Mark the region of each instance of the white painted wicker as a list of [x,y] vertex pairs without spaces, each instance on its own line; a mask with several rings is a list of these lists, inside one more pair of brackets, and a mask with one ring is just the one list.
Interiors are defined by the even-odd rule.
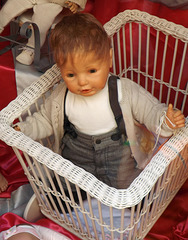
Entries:
[[[4,109],[0,113],[0,139],[12,146],[29,180],[37,198],[42,213],[46,216],[80,237],[82,239],[143,239],[156,221],[168,205],[187,178],[188,174],[187,168],[188,160],[188,117],[186,121],[186,127],[180,130],[164,144],[146,167],[127,189],[123,190],[112,188],[101,182],[91,174],[76,166],[52,151],[53,136],[37,143],[20,132],[16,132],[11,126],[13,121],[18,118],[22,121],[27,116],[38,110],[45,98],[61,79],[60,70],[55,65],[30,86]],[[140,84],[162,101],[171,102],[183,111],[188,112],[188,86],[184,72],[188,66],[188,55],[187,51],[188,35],[188,29],[138,10],[126,10],[115,17],[104,26],[112,40],[113,52],[113,73],[128,77]],[[65,178],[70,197],[66,197],[59,179],[59,175]],[[72,193],[70,182],[75,184],[79,201],[79,205],[75,201]],[[60,192],[56,190],[51,176],[53,171],[60,186]],[[87,201],[83,202],[80,193],[80,188],[87,192]],[[68,214],[62,206],[61,199],[65,201],[68,211]],[[61,208],[61,211],[57,208],[57,201]],[[56,203],[52,196],[56,196]],[[169,65],[168,55],[171,60]],[[172,53],[169,54],[169,46]],[[71,212],[70,206],[74,208]]]

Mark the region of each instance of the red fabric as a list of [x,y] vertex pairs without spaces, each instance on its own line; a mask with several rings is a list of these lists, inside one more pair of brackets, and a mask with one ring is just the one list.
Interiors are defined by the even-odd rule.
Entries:
[[[17,96],[16,86],[15,77],[14,63],[11,50],[5,53],[6,54],[0,55],[0,95],[1,99],[0,104],[0,110],[3,108],[11,101]],[[0,42],[0,49],[4,48],[8,43],[9,42]],[[8,35],[9,33],[9,28],[6,28],[3,33],[3,35]]]
[[[147,12],[151,14],[175,23],[188,27],[188,10],[171,9],[162,4],[152,2],[148,0],[114,0],[110,1],[110,7],[108,0],[95,0],[94,8],[92,12],[103,24],[105,23],[120,12],[129,9],[136,9]],[[177,87],[178,78],[179,76],[177,74],[179,71],[181,60],[180,62],[182,47],[179,41],[179,49],[177,53],[177,59],[173,79],[172,85]],[[166,62],[170,65],[172,65],[174,42],[173,38],[169,38],[168,46],[168,50],[166,58]],[[185,67],[182,76],[180,89],[186,89],[188,72],[188,67]],[[141,65],[142,70],[145,71],[145,51],[144,51],[146,35],[144,35],[144,30],[141,37],[143,38],[142,45],[142,50],[144,54],[142,54]],[[163,56],[163,52],[159,51],[158,55],[157,68],[157,73],[156,77],[160,79],[161,73],[161,64]],[[178,97],[178,101],[176,107],[181,109],[183,99],[183,95],[179,93]],[[170,73],[170,68],[165,68],[164,75],[164,81],[169,79]],[[156,32],[151,29],[152,36],[150,39],[150,45],[155,45],[155,36]],[[157,83],[155,86],[155,96],[159,97],[160,86]],[[160,35],[160,43],[159,48],[164,49],[164,37]],[[163,86],[163,95],[162,102],[165,102],[167,98],[167,93],[165,96],[165,86]],[[175,98],[175,90],[169,99],[172,104]],[[136,49],[138,48],[138,43],[136,42],[132,44],[137,57]],[[149,59],[153,59],[155,53],[150,51]],[[186,55],[185,60],[185,66],[188,66],[188,55]],[[139,30],[135,27],[133,30],[133,34],[137,34]],[[185,116],[188,116],[188,107],[184,111]],[[149,73],[152,73],[153,69],[153,65],[149,69]],[[130,29],[126,28],[127,36],[129,36],[128,30]],[[128,52],[127,56],[129,56],[129,50],[127,45],[127,52]],[[127,64],[129,64],[130,59],[127,59]],[[184,104],[188,106],[188,100],[187,98],[186,104]],[[135,56],[133,60],[137,63]],[[126,42],[128,45],[128,38]],[[144,28],[142,25],[142,31]],[[142,84],[142,80],[141,78],[141,86]],[[118,64],[116,67],[118,68]]]
[[171,9],[162,4],[157,3],[149,1],[150,0],[111,0],[109,3],[109,0],[95,0],[94,3],[94,8],[92,12],[97,18],[99,20],[104,24],[105,23],[120,12],[121,12],[128,9],[136,9],[147,12],[151,14],[175,23],[180,24],[186,27],[188,27],[188,18],[187,20],[188,9],[186,10],[175,9]]
[[178,224],[173,230],[174,230],[174,239],[176,240],[180,239],[184,240],[183,239],[185,240],[188,239],[188,217],[186,217],[186,219]]
[[[0,193],[0,198],[10,198],[11,194],[11,192],[15,190],[20,186],[28,182],[28,181],[20,164],[11,147],[6,145],[4,142],[0,141],[0,171],[5,177],[8,180],[9,186],[6,192]],[[1,99],[0,104],[0,110],[7,106],[8,103],[14,99],[17,95],[15,76],[14,62],[11,51],[9,51],[4,54],[0,56],[0,95]],[[0,42],[0,49],[4,48],[8,44],[10,43],[6,42]],[[4,29],[3,35],[8,35],[9,33],[9,29],[8,27]]]
[[145,240],[178,240],[182,239],[187,240],[188,238],[188,204],[187,206],[188,198],[188,180],[187,180],[178,193],[169,205],[162,215],[155,224],[146,237]]

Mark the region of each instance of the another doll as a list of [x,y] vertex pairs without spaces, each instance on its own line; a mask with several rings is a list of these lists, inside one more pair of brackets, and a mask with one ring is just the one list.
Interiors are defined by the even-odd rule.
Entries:
[[[32,22],[37,24],[39,28],[40,34],[40,42],[41,48],[45,41],[47,33],[54,21],[57,15],[62,11],[63,7],[69,8],[72,13],[77,13],[75,12],[84,10],[87,0],[73,0],[69,1],[63,0],[34,0],[36,1],[28,0],[8,0],[4,5],[0,11],[0,33],[3,31],[5,26],[13,19],[29,9],[33,9]],[[34,45],[34,33],[28,40],[27,46],[32,47],[32,48],[25,47],[23,48],[21,53],[16,57],[16,60],[21,63],[27,65],[31,65],[34,59],[34,49],[33,51]]]
[[7,230],[1,232],[0,235],[0,239],[3,240],[23,240],[21,239],[28,240],[36,240],[40,239],[51,240],[60,240],[58,239],[65,240],[70,240],[70,238],[69,238],[64,235],[52,230],[51,229],[36,225],[24,224],[18,224],[20,225],[16,225]]

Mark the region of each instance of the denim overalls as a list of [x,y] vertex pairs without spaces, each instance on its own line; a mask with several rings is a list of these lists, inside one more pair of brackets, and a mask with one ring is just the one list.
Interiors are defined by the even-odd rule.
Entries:
[[[91,173],[98,179],[112,187],[118,188],[127,188],[133,180],[137,177],[141,170],[136,168],[136,163],[134,159],[131,155],[131,151],[127,137],[125,126],[120,106],[118,101],[117,80],[117,76],[110,76],[108,81],[109,95],[109,99],[110,103],[117,125],[117,129],[101,135],[90,136],[82,133],[75,129],[73,125],[69,121],[65,113],[64,114],[64,127],[65,133],[62,139],[62,156],[67,159],[69,159],[73,163]],[[66,94],[65,96],[65,102],[66,100]]]

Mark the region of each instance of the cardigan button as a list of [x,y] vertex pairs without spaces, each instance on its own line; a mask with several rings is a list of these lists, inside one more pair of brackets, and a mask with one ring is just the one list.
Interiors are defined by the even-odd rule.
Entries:
[[100,139],[96,139],[96,144],[100,144],[101,142],[101,140]]

